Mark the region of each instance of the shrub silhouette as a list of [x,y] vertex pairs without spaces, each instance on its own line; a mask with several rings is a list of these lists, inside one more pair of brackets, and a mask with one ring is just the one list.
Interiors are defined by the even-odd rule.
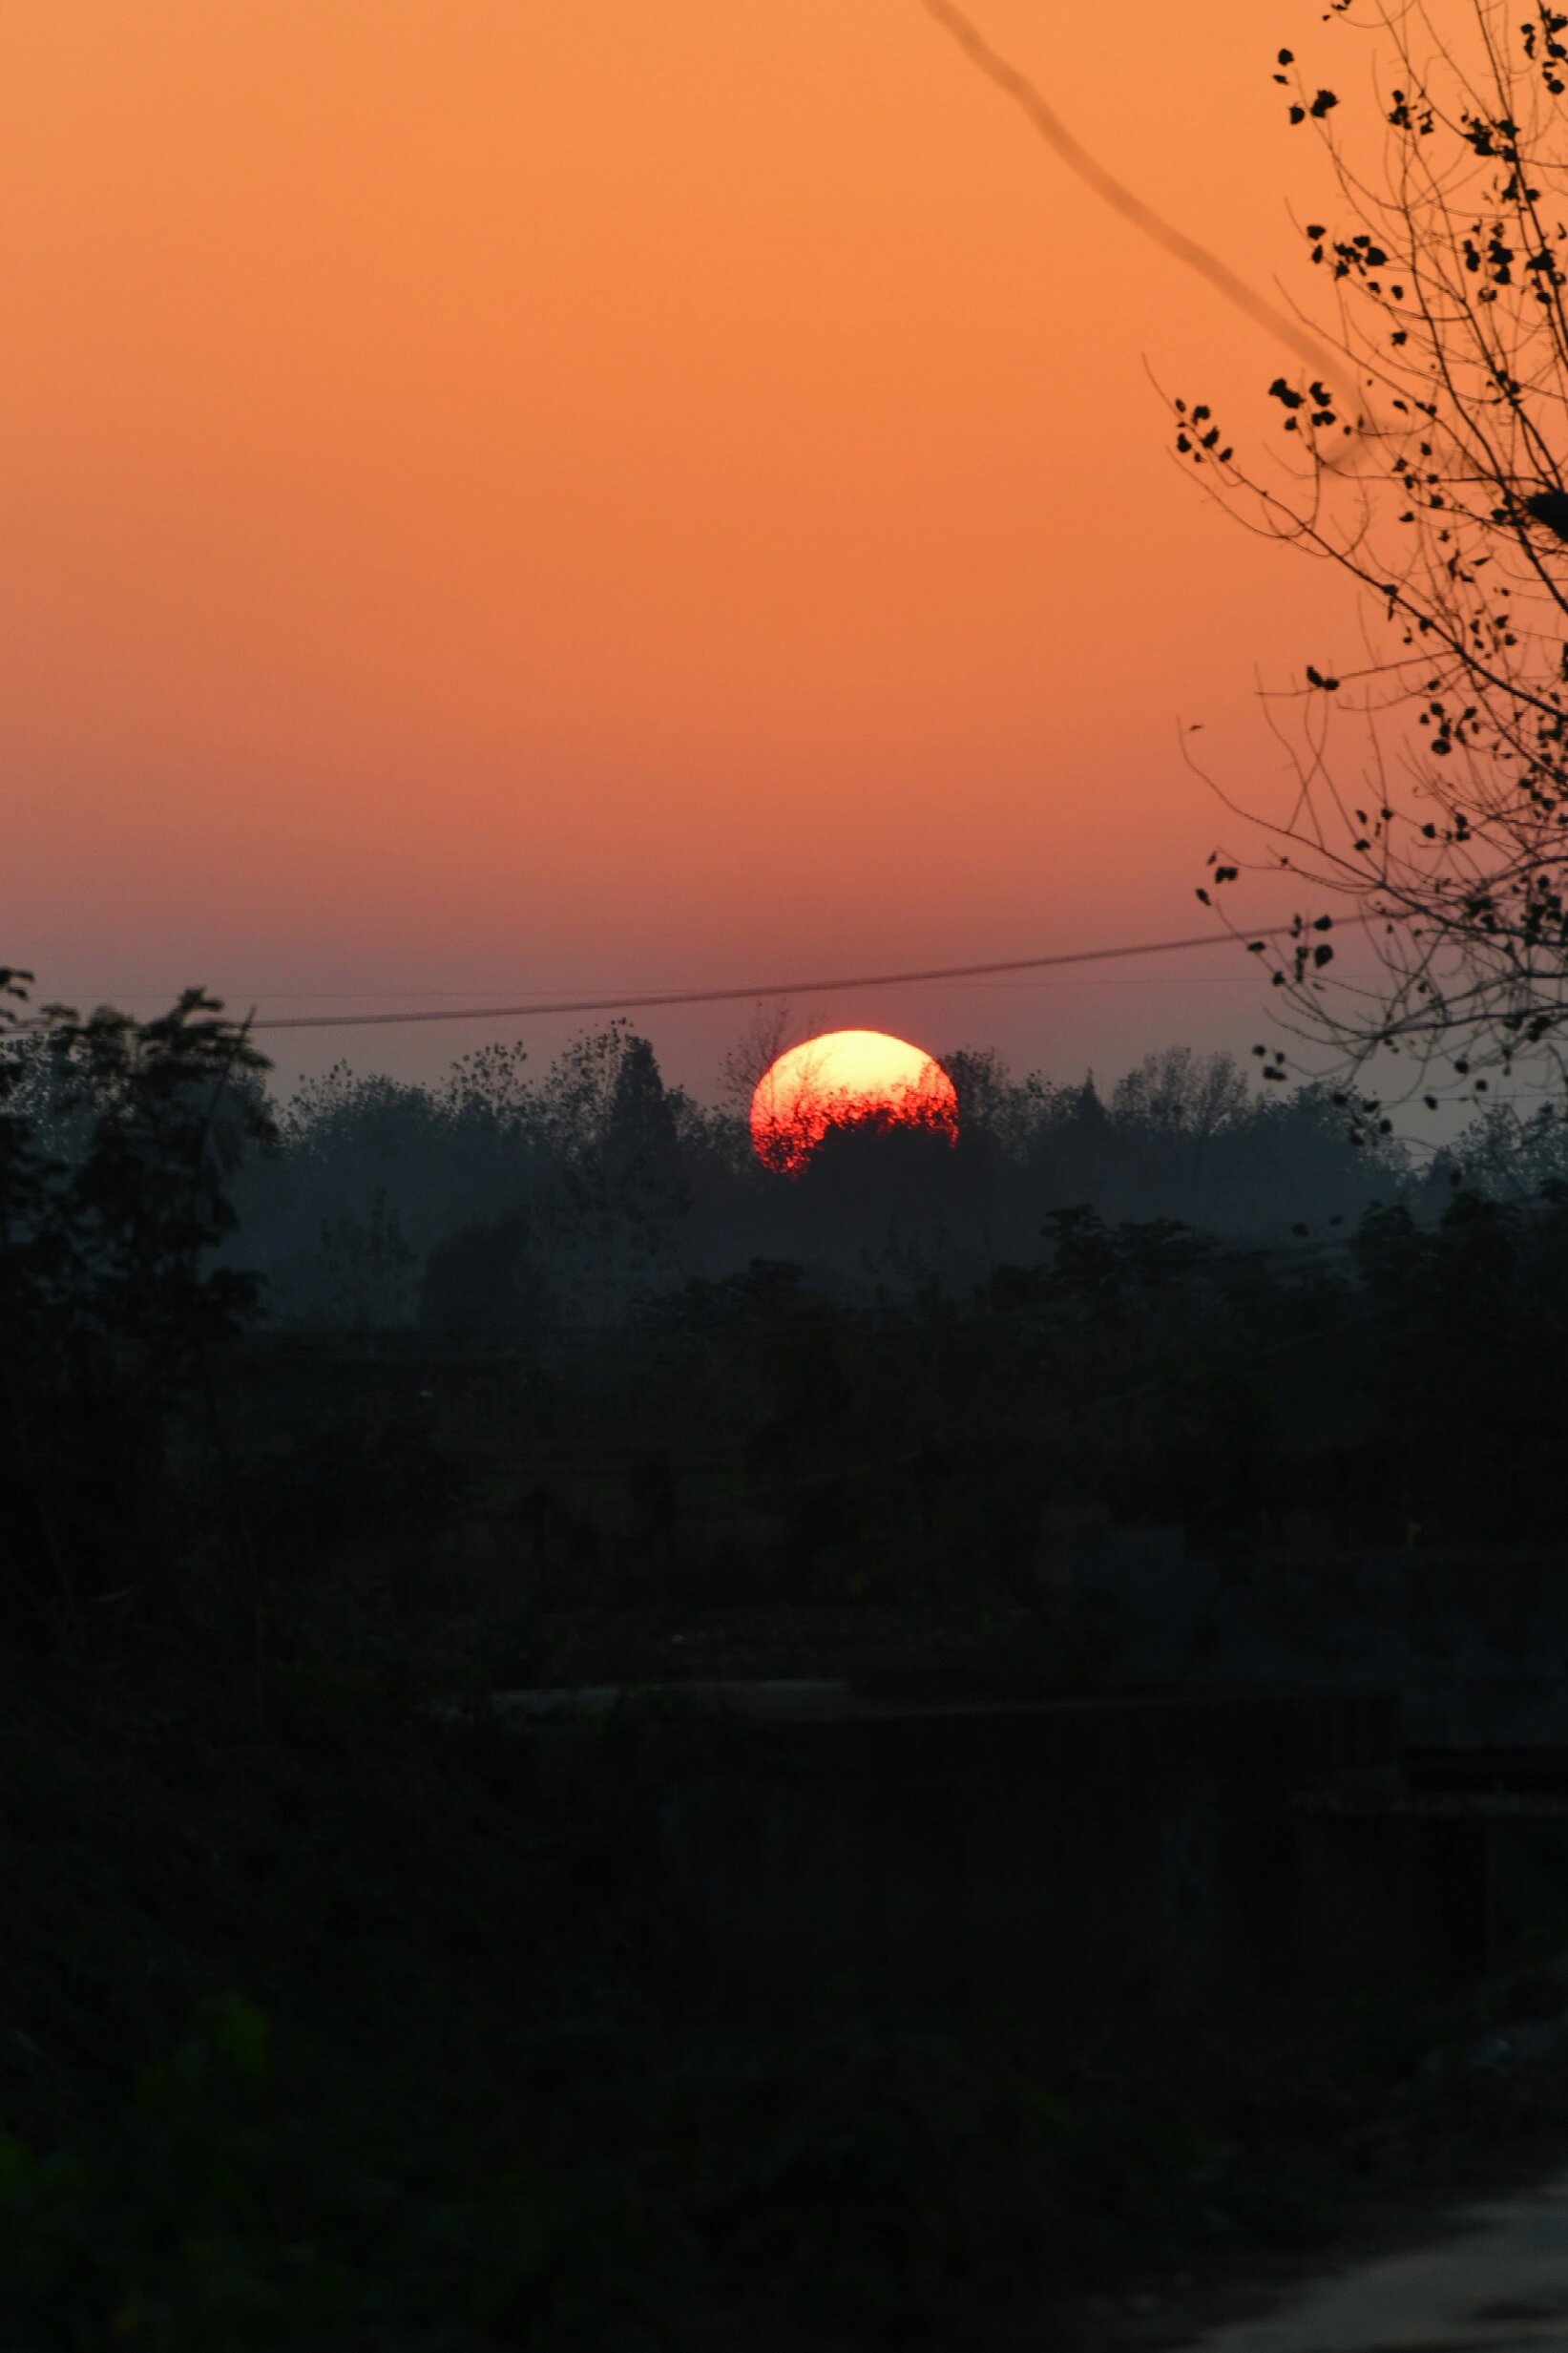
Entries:
[[229,1183],[246,1150],[272,1140],[273,1123],[258,1082],[266,1061],[214,998],[191,989],[167,1015],[147,1022],[103,1008],[84,1019],[63,1007],[28,1015],[25,976],[0,972],[8,1027],[0,1047],[0,1320],[7,1336],[0,1373],[11,1440],[0,1463],[0,1544],[6,1550],[0,1609],[81,1639],[91,1607],[133,1595],[158,1559],[161,1490],[175,1411],[200,1382],[207,1351],[235,1331],[257,1305],[258,1281],[217,1255],[235,1224]]

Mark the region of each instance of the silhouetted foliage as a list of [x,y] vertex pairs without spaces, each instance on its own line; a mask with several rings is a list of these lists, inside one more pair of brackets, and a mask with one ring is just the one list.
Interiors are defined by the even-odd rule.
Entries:
[[[1479,1092],[1521,1055],[1550,1058],[1560,1082],[1568,946],[1562,812],[1568,802],[1568,691],[1560,658],[1568,588],[1562,566],[1568,328],[1558,203],[1565,122],[1560,30],[1546,8],[1513,18],[1490,0],[1470,0],[1437,38],[1424,11],[1380,7],[1334,32],[1375,42],[1343,102],[1284,51],[1275,80],[1293,91],[1289,124],[1316,123],[1335,192],[1322,218],[1303,224],[1310,263],[1328,282],[1327,314],[1314,330],[1342,364],[1272,381],[1287,446],[1276,470],[1243,462],[1207,403],[1175,402],[1177,452],[1249,527],[1336,564],[1357,589],[1365,650],[1342,675],[1318,652],[1288,695],[1301,722],[1279,729],[1299,767],[1286,815],[1255,814],[1265,834],[1257,870],[1297,876],[1306,896],[1283,956],[1262,939],[1286,1026],[1335,1048],[1360,1119],[1375,1133],[1384,1105],[1364,1092],[1367,1063],[1382,1051],[1403,1057],[1409,1076],[1377,1081],[1381,1093]],[[1342,978],[1329,932],[1348,915],[1363,920],[1381,964],[1369,981]],[[1237,881],[1247,861],[1219,851],[1200,898]],[[1343,774],[1338,756],[1348,733],[1362,770]],[[1368,64],[1379,93],[1368,129]]]
[[30,1608],[79,1633],[85,1606],[132,1586],[157,1567],[161,1481],[174,1405],[197,1381],[208,1348],[232,1334],[257,1304],[257,1279],[216,1255],[236,1223],[228,1188],[246,1151],[272,1139],[273,1120],[256,1082],[266,1062],[215,1001],[191,990],[167,1016],[144,1023],[104,1009],[83,1019],[60,1008],[26,1017],[13,1000],[0,1052],[0,1360],[9,1439],[0,1474],[0,1538],[10,1565],[1,1608]]

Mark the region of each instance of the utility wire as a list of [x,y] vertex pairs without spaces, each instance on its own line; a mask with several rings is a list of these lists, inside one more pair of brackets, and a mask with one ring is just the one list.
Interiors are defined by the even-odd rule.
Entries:
[[1071,132],[1035,84],[990,44],[973,21],[951,0],[920,0],[928,14],[951,35],[976,69],[1019,106],[1036,132],[1067,166],[1104,201],[1172,256],[1208,281],[1228,303],[1288,347],[1307,365],[1342,382],[1346,376],[1343,356],[1334,354],[1319,338],[1251,287],[1211,251],[1177,228],[1106,170]]
[[[966,965],[695,990],[622,994],[575,999],[543,998],[516,1004],[461,1008],[438,1007],[337,1015],[301,1015],[256,1019],[249,1025],[256,1032],[517,1019],[697,1005],[953,980],[1058,968],[1236,944],[1236,934],[1208,934],[1179,938]],[[1262,941],[1296,936],[1293,926],[1281,926],[1249,935]]]

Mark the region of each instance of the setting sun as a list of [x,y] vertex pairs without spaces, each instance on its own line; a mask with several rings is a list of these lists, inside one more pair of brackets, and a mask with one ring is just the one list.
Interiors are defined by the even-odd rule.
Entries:
[[854,1028],[815,1037],[779,1056],[756,1086],[750,1113],[751,1135],[760,1159],[771,1169],[794,1175],[802,1171],[828,1130],[834,1127],[908,1125],[934,1130],[955,1143],[958,1124],[956,1094],[951,1079],[935,1060],[921,1049],[883,1032]]

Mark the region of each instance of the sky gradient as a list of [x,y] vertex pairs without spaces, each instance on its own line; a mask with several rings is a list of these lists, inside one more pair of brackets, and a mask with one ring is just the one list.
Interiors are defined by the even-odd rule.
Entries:
[[[6,0],[0,11],[0,254],[10,324],[0,357],[0,751],[6,782],[5,957],[34,966],[48,994],[151,1004],[191,980],[277,1014],[409,996],[584,993],[1019,956],[1193,930],[1193,887],[1223,824],[1176,749],[1183,719],[1231,783],[1265,788],[1278,762],[1253,708],[1254,684],[1350,645],[1354,617],[1337,581],[1228,525],[1173,463],[1153,373],[1245,424],[1283,355],[1072,179],[912,0]],[[1207,0],[1201,19],[1138,0],[1116,14],[973,0],[988,35],[1027,68],[1102,162],[1264,289],[1309,290],[1286,207],[1322,184],[1267,76],[1279,43],[1346,63],[1319,10]],[[937,1050],[972,1039],[1064,1073],[1188,1035],[1230,1042],[1264,1034],[1253,978],[1222,956],[1199,969],[812,1003],[809,1023],[890,1026]],[[733,1008],[646,1022],[669,1065],[699,1085],[739,1023]],[[429,1070],[474,1040],[437,1030],[353,1038],[357,1061]],[[316,1068],[343,1044],[312,1040],[279,1064]]]

